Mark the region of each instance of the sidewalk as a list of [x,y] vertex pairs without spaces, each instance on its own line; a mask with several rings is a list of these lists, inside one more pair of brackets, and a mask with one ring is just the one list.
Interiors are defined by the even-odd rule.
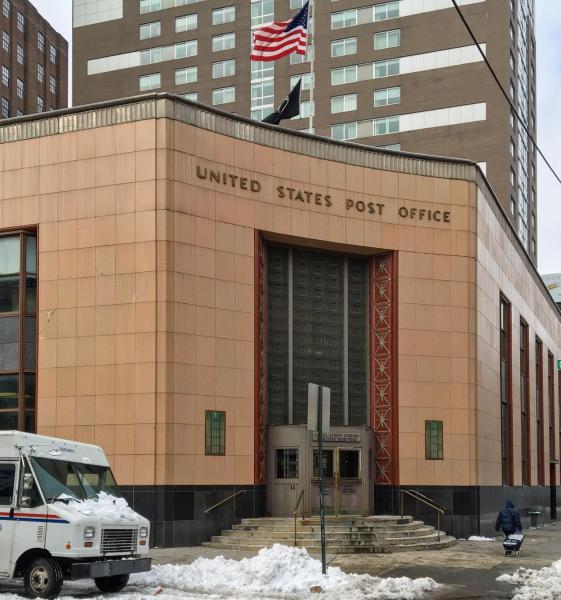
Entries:
[[[330,566],[338,566],[347,572],[361,573],[390,577],[431,577],[445,587],[430,597],[440,600],[479,598],[495,599],[510,598],[515,588],[511,585],[497,582],[496,578],[501,574],[510,573],[521,567],[539,569],[561,558],[561,521],[551,525],[527,531],[520,558],[507,557],[503,556],[502,537],[492,542],[478,542],[460,541],[453,547],[438,551],[404,552],[389,554],[363,554],[328,556]],[[253,556],[251,552],[218,550],[202,547],[155,549],[151,553],[156,564],[169,563],[187,564],[202,556],[210,558],[220,555],[234,559]]]

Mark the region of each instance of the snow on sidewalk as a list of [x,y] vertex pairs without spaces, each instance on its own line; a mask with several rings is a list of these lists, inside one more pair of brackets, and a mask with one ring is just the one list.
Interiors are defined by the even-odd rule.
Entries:
[[493,542],[497,540],[494,538],[487,537],[481,536],[477,536],[473,535],[475,536],[470,536],[467,541],[482,542]]
[[[215,594],[226,598],[236,594],[262,598],[269,594],[281,598],[296,595],[300,598],[318,598],[322,600],[334,600],[342,598],[349,600],[412,600],[423,597],[424,593],[437,589],[438,584],[430,578],[411,579],[407,578],[383,578],[367,575],[347,574],[337,567],[329,567],[326,577],[321,574],[321,562],[311,557],[305,549],[276,544],[272,547],[261,549],[257,556],[239,561],[227,559],[221,556],[212,559],[200,558],[189,565],[167,565],[155,566],[151,572],[135,576],[132,582],[137,585],[163,588],[165,593],[171,589],[190,593]],[[321,587],[321,593],[313,593],[309,590],[317,586]]]
[[516,590],[512,600],[552,600],[561,598],[561,559],[549,566],[538,570],[521,568],[511,575],[505,574],[498,577],[497,581],[514,584],[519,586]]
[[[305,549],[288,547],[277,544],[270,548],[262,549],[255,557],[238,560],[225,559],[222,555],[211,559],[199,558],[189,565],[157,565],[149,572],[131,576],[129,587],[119,594],[111,596],[124,600],[140,600],[153,596],[160,600],[275,600],[417,600],[440,586],[430,578],[411,579],[406,577],[396,578],[384,578],[367,575],[347,574],[337,567],[328,567],[327,576],[321,574],[321,562],[311,557]],[[60,600],[72,600],[74,594],[84,597],[84,582],[65,584]],[[19,595],[1,594],[2,600],[23,600]],[[317,586],[322,589],[311,592]]]

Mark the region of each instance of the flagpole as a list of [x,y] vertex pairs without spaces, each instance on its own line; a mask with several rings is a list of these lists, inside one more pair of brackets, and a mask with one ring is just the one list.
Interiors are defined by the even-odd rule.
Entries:
[[313,19],[314,5],[314,0],[309,0],[309,9],[308,20],[310,25],[310,36],[311,40],[310,49],[311,53],[310,70],[310,90],[309,94],[310,104],[309,127],[309,132],[313,132],[313,122],[315,110],[314,103],[315,73],[314,74],[315,60],[315,20]]

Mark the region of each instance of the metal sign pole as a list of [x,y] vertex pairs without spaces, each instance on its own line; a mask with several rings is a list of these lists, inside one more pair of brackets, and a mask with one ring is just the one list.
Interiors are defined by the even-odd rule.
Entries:
[[322,387],[320,384],[318,391],[318,437],[319,469],[320,488],[319,492],[320,498],[320,527],[322,563],[322,574],[326,575],[326,559],[325,536],[325,511],[324,507],[323,454],[323,393]]

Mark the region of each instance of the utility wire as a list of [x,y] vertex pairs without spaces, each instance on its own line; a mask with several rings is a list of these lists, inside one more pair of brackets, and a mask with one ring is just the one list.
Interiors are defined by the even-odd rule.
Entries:
[[534,137],[516,109],[516,108],[500,81],[474,34],[470,26],[467,22],[462,12],[457,3],[457,0],[451,0],[459,16],[470,35],[474,43],[477,47],[486,65],[509,105],[513,113],[524,129],[529,138],[537,150],[538,153],[544,161],[551,172],[560,184],[561,182],[561,178],[550,163],[539,147]]

